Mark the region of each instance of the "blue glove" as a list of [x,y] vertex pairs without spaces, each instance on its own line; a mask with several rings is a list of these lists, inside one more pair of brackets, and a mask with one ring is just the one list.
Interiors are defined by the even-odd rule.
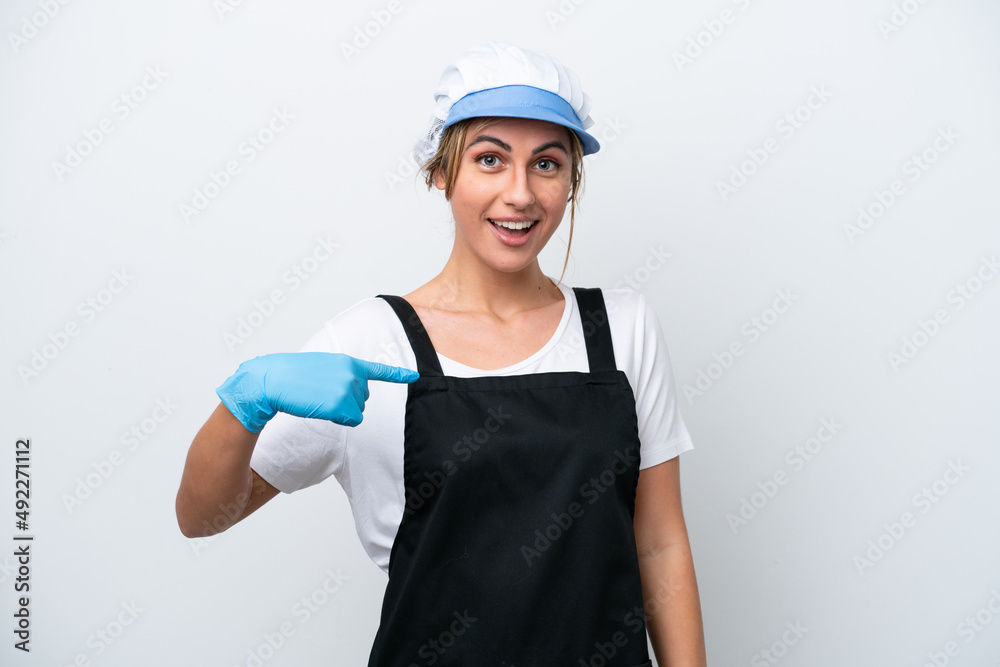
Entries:
[[279,353],[260,356],[242,363],[234,374],[216,390],[218,396],[234,416],[251,432],[258,433],[278,411],[301,417],[324,419],[349,426],[361,424],[365,400],[369,398],[368,379],[402,383],[412,382],[419,378],[417,371],[363,360],[339,353],[308,352],[304,353]]

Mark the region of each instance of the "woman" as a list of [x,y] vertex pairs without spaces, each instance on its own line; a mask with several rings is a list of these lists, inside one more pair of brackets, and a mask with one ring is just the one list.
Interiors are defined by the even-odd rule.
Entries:
[[661,666],[706,664],[697,586],[681,505],[677,456],[692,446],[676,407],[667,352],[655,316],[639,294],[622,290],[569,288],[543,275],[537,258],[571,205],[571,230],[582,178],[582,157],[600,148],[588,132],[590,103],[575,74],[549,56],[497,42],[474,47],[443,73],[430,132],[419,147],[428,185],[444,191],[453,211],[456,233],[451,256],[439,276],[403,297],[386,295],[364,300],[334,318],[300,353],[267,355],[245,362],[217,391],[222,401],[191,445],[177,498],[178,521],[186,536],[208,535],[227,528],[278,495],[336,476],[349,495],[360,538],[372,559],[390,574],[370,666],[386,665],[648,665],[647,630]]

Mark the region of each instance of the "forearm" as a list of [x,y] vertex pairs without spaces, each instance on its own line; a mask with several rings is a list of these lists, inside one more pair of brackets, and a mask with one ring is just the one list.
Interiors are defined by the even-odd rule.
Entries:
[[640,554],[639,560],[647,631],[660,667],[705,667],[707,663],[700,603],[692,555],[688,543],[669,545],[656,553]]
[[221,403],[196,436],[189,450],[176,500],[176,510],[178,523],[183,534],[189,537],[201,537],[215,534],[225,530],[242,518],[251,494],[253,479],[250,461],[258,435],[247,430]]

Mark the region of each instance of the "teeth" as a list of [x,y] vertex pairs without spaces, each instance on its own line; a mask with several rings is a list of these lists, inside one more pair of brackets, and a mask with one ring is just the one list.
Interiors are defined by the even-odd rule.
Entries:
[[510,229],[517,230],[525,229],[531,227],[534,223],[534,221],[523,222],[519,223],[490,220],[494,224]]

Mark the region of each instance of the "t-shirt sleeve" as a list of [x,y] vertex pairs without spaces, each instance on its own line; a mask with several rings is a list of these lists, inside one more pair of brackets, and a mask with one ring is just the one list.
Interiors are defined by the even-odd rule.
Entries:
[[680,413],[673,373],[665,338],[656,315],[643,295],[639,293],[635,334],[636,404],[640,440],[642,444],[640,470],[668,461],[686,451],[693,449],[693,443]]
[[[279,412],[267,424],[261,432],[249,464],[263,479],[282,492],[289,493],[311,486],[339,473],[344,461],[348,427],[325,420],[302,418]],[[302,347],[301,352],[342,352],[332,325],[328,324]]]

